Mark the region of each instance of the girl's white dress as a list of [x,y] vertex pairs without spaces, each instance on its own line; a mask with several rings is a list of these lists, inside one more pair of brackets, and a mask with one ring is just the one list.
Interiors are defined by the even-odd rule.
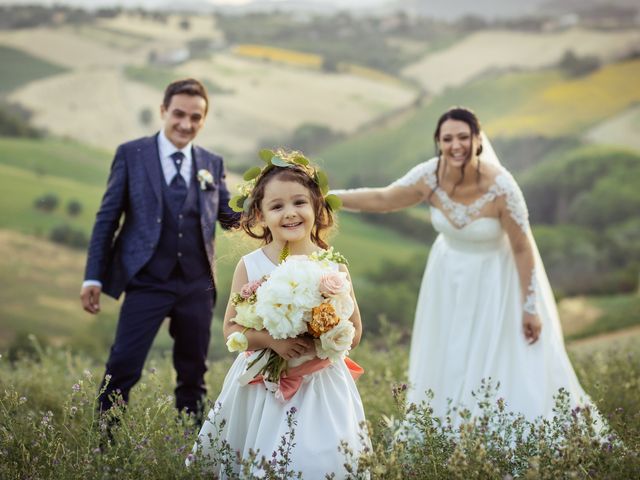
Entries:
[[[503,397],[509,411],[522,414],[528,419],[553,416],[554,398],[560,388],[567,390],[574,406],[590,402],[579,383],[566,353],[554,298],[534,242],[536,261],[528,298],[522,298],[519,276],[509,240],[498,219],[482,216],[484,206],[504,195],[510,215],[531,239],[526,206],[519,188],[510,174],[502,166],[494,184],[484,196],[469,206],[452,201],[441,188],[436,188],[436,157],[415,167],[394,184],[407,186],[424,181],[434,192],[442,208],[431,207],[431,222],[439,234],[431,249],[418,299],[410,353],[408,401],[418,403],[426,399],[426,391],[431,390],[435,396],[431,402],[435,415],[444,417],[451,406],[466,407],[474,414],[479,414],[478,399],[472,396],[472,391],[478,391],[483,379],[499,382],[495,398]],[[530,346],[525,339],[522,326],[523,308],[525,302],[537,312],[543,325],[540,339]]]
[[[193,450],[194,461],[198,462],[199,457],[214,458],[219,453],[222,441],[226,441],[234,452],[238,451],[243,458],[248,458],[250,449],[269,459],[281,459],[277,449],[288,432],[287,413],[295,407],[294,419],[297,423],[289,470],[302,472],[304,479],[323,479],[327,473],[335,473],[335,479],[343,478],[347,475],[344,465],[347,460],[338,448],[342,441],[346,441],[357,457],[364,446],[360,436],[364,432],[367,446],[369,441],[363,428],[365,417],[361,399],[351,374],[344,362],[336,362],[314,373],[305,376],[299,389],[289,401],[285,402],[279,399],[261,383],[241,385],[237,379],[247,370],[248,358],[245,353],[240,353],[227,374],[221,392],[203,425]],[[243,258],[249,281],[257,280],[271,272],[276,267],[259,248]],[[214,473],[225,479],[224,467],[217,465]],[[253,470],[254,475],[261,476],[261,470]],[[236,474],[240,468],[235,464],[232,469]]]

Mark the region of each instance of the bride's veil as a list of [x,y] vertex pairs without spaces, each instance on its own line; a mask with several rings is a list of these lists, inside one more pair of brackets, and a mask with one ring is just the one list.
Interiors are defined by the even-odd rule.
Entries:
[[[535,278],[534,285],[536,296],[536,310],[543,325],[543,329],[551,327],[554,334],[558,335],[561,342],[563,337],[555,300],[535,239],[530,228],[528,228],[528,236],[533,250],[535,262]],[[479,157],[481,163],[492,164],[506,170],[502,164],[486,134],[481,132],[482,151]],[[548,322],[551,325],[544,325]]]

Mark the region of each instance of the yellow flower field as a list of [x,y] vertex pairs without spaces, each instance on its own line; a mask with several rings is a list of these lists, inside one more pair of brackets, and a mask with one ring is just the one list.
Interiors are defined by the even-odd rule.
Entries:
[[323,60],[323,56],[263,45],[247,44],[240,44],[233,48],[233,53],[240,56],[254,58],[262,59],[308,68],[320,68]]
[[517,106],[514,110],[498,119],[488,123],[486,127],[492,134],[510,136],[524,134],[563,135],[577,133],[603,119],[618,114],[634,103],[640,101],[640,86],[637,80],[640,76],[640,60],[634,60],[605,67],[588,76],[575,79],[569,79],[546,86],[528,96],[525,102]]

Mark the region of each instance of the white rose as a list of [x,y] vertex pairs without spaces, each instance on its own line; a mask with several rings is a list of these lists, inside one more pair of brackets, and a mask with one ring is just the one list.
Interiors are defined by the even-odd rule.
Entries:
[[277,339],[294,337],[306,331],[305,314],[322,301],[322,297],[318,290],[318,283],[322,272],[317,263],[301,259],[293,261],[287,261],[276,268],[271,274],[267,281],[260,286],[256,292],[256,299],[255,310],[257,315],[262,318],[264,326],[269,332],[272,337]]
[[304,311],[291,305],[283,305],[270,309],[265,309],[265,313],[263,316],[263,322],[270,335],[275,339],[281,339],[295,337],[307,330],[306,324],[304,320]]
[[347,320],[341,320],[336,326],[327,332],[323,333],[316,342],[317,356],[322,359],[328,358],[332,363],[342,358],[351,347],[352,342],[355,335],[355,328],[351,322]]
[[236,312],[236,316],[232,320],[236,323],[244,327],[252,328],[258,330],[262,330],[264,327],[262,320],[256,312],[255,304],[243,303],[235,306]]
[[342,320],[346,320],[350,319],[355,309],[355,305],[351,296],[348,292],[334,297],[330,297],[329,302],[333,306],[336,311],[337,316]]
[[230,352],[243,352],[247,350],[248,346],[248,339],[243,333],[239,332],[233,332],[227,337],[226,346]]

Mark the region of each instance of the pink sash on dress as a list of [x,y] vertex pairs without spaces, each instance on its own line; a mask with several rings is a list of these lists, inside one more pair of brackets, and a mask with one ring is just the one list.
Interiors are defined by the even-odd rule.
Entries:
[[[282,373],[279,383],[279,391],[283,398],[287,401],[295,395],[299,388],[305,375],[308,375],[323,369],[332,363],[327,359],[320,359],[316,357],[298,366],[293,367]],[[353,379],[356,380],[364,373],[364,369],[355,362],[349,358],[345,356],[344,361]],[[248,383],[253,384],[263,382],[264,379],[262,375],[258,375]]]

